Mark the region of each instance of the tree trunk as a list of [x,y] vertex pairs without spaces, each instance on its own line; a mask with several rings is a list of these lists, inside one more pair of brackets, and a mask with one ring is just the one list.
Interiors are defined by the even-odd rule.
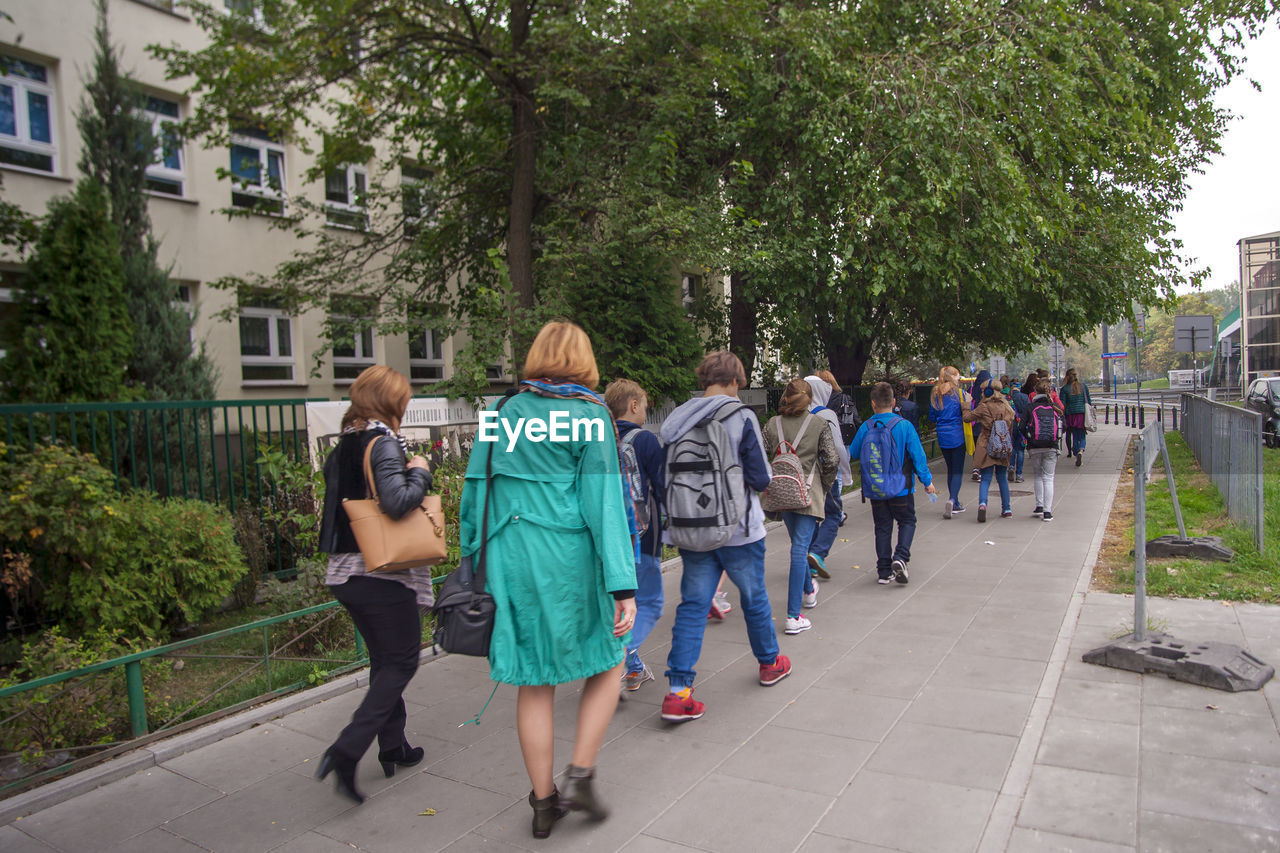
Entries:
[[[511,155],[511,187],[508,218],[507,253],[509,276],[521,309],[532,309],[534,305],[532,270],[532,230],[535,190],[535,106],[530,82],[513,70],[511,81],[512,114]],[[512,54],[518,67],[529,34],[530,6],[526,0],[512,0],[511,7]]]
[[747,290],[745,278],[739,273],[731,273],[730,281],[729,328],[729,350],[737,355],[743,363],[749,386],[758,352],[758,319],[755,301]]
[[829,355],[830,369],[840,384],[847,389],[861,384],[866,366],[869,360],[871,341],[855,340],[845,343],[828,343],[826,348]]

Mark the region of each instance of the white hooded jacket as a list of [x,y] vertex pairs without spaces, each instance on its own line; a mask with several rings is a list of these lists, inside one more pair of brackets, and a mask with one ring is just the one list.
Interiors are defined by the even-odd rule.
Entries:
[[804,378],[811,388],[813,400],[813,405],[810,410],[820,406],[824,408],[816,414],[828,422],[840,459],[839,465],[840,479],[842,486],[851,484],[853,480],[848,447],[843,442],[838,418],[835,413],[826,406],[834,389],[826,381],[815,375],[811,375]]

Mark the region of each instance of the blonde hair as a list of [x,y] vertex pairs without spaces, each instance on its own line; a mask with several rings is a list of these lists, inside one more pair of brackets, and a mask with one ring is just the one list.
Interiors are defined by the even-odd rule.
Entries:
[[779,405],[779,414],[785,416],[798,416],[805,413],[812,401],[812,390],[809,384],[802,377],[795,377],[789,382],[782,395]]
[[604,394],[605,401],[615,421],[627,414],[630,403],[634,400],[639,401],[647,407],[648,403],[647,394],[639,384],[629,379],[616,379],[606,387]]
[[931,393],[932,406],[941,409],[943,398],[949,395],[953,395],[963,404],[963,396],[959,382],[960,374],[957,368],[950,366],[944,366],[940,369],[938,378]]
[[525,360],[523,374],[526,379],[551,379],[580,384],[592,390],[599,384],[599,374],[590,339],[582,328],[570,321],[551,321],[541,329],[531,345]]
[[1070,384],[1072,395],[1080,395],[1082,391],[1077,369],[1072,368],[1068,369],[1064,378],[1066,384]]
[[819,370],[814,373],[832,387],[834,393],[843,393],[843,390],[830,370]]
[[351,386],[349,392],[350,404],[341,421],[342,428],[362,426],[375,419],[384,423],[393,431],[398,432],[403,415],[412,396],[410,383],[403,374],[386,365],[374,365],[361,372]]

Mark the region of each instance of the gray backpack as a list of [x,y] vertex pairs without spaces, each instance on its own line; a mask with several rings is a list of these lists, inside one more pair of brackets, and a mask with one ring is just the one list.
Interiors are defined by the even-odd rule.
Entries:
[[731,402],[723,405],[714,414],[704,418],[667,446],[665,460],[666,482],[664,496],[667,516],[666,529],[669,540],[676,547],[697,552],[711,551],[725,544],[731,537],[747,511],[748,501],[741,465],[724,422],[744,408],[743,404]]

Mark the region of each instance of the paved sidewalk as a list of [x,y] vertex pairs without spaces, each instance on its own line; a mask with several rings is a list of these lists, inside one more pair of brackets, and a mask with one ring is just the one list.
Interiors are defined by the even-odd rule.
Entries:
[[[424,665],[407,692],[410,741],[427,749],[424,763],[387,781],[369,755],[358,779],[369,800],[357,808],[311,777],[318,758],[361,698],[358,690],[285,716],[0,827],[0,848],[9,853],[33,851],[507,851],[530,850],[725,851],[1280,850],[1280,688],[1238,695],[1083,664],[1079,655],[1131,626],[1132,600],[1086,590],[1130,430],[1104,426],[1090,439],[1085,466],[1060,463],[1052,524],[1031,517],[1030,482],[1013,485],[1015,518],[976,524],[976,485],[966,479],[962,499],[971,510],[946,522],[922,494],[909,585],[876,585],[869,508],[855,499],[829,562],[835,577],[822,585],[811,631],[779,640],[795,666],[791,677],[771,688],[760,687],[738,611],[708,627],[694,695],[708,705],[702,720],[670,726],[657,713],[666,684],[651,682],[620,705],[599,761],[599,786],[614,815],[594,826],[571,814],[542,842],[529,833],[528,786],[514,730],[514,689],[499,688],[480,725],[458,726],[478,712],[491,691],[484,660],[446,658]],[[1181,639],[1222,639],[1244,644],[1269,663],[1280,661],[1280,608],[1153,600],[1149,610]],[[780,632],[785,597],[787,536],[778,528],[769,534],[767,572]],[[662,672],[679,584],[679,571],[666,575],[667,613],[645,648],[646,660]],[[562,687],[557,703],[558,763],[567,764],[577,691]]]

